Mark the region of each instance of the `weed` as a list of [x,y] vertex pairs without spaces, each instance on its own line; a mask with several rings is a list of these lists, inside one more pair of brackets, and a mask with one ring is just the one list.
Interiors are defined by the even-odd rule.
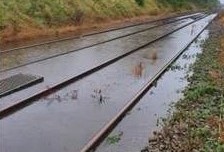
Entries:
[[198,100],[201,96],[203,96],[207,94],[213,95],[215,95],[213,94],[219,90],[215,88],[217,87],[207,84],[204,83],[200,84],[196,84],[196,86],[194,86],[188,90],[186,94],[184,95],[186,95],[186,99],[194,101],[194,100]]
[[119,142],[120,141],[122,136],[123,136],[123,132],[120,131],[119,133],[112,135],[108,137],[107,136],[106,143],[107,143],[111,145],[111,144],[115,144]]

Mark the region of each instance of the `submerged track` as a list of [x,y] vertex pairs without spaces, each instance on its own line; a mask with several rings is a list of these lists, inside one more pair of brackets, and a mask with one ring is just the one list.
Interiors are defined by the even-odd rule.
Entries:
[[[169,32],[164,35],[160,36],[157,38],[145,44],[140,46],[135,49],[128,51],[128,52],[116,57],[109,60],[86,71],[68,79],[62,82],[60,82],[52,86],[39,91],[25,99],[18,101],[14,104],[4,108],[0,110],[0,119],[22,108],[30,104],[35,101],[35,100],[47,95],[68,85],[83,78],[96,72],[110,65],[139,50],[155,42],[160,40],[165,37],[173,33],[202,19],[206,17],[206,15],[204,16],[199,16],[198,18],[191,22],[186,24],[183,26],[179,27],[176,29]],[[4,72],[9,71],[7,70],[5,71],[1,71]],[[14,69],[9,69],[12,70],[17,68],[12,68]]]
[[[123,34],[110,38],[106,40],[100,41],[96,40],[98,41],[91,43],[84,46],[79,47],[75,49],[70,50],[60,53],[58,53],[44,57],[43,57],[39,59],[38,58],[33,60],[34,61],[30,61],[23,63],[16,63],[16,66],[12,66],[12,67],[0,69],[0,73],[4,72],[21,67],[39,62],[61,56],[77,51],[79,51],[103,44],[112,42],[112,41],[121,39],[127,37],[133,36],[137,34],[145,32],[151,30],[156,29],[156,28],[171,24],[176,22],[179,21],[190,18],[200,18],[204,16],[204,14],[196,13],[197,14],[187,15],[183,17],[182,17],[162,19],[157,21],[143,23],[126,27],[119,29],[113,29],[112,31],[121,31],[119,30],[123,29],[127,30],[129,28],[135,27],[143,25],[147,27],[139,28],[141,29],[134,32],[128,32],[127,34]],[[6,56],[12,56],[11,58],[15,56],[13,54],[15,50],[17,54],[21,51],[23,51],[23,54],[32,52],[34,50],[29,50],[29,48],[35,49],[33,48],[40,46],[51,47],[46,45],[50,44],[55,43],[73,39],[79,39],[77,38],[69,38],[67,39],[59,40],[52,42],[45,43],[27,47],[17,48],[0,52],[1,55],[0,58],[9,58]],[[101,32],[84,36],[82,38],[99,35],[99,34],[103,34],[102,33],[107,35],[112,30],[108,30],[108,31]],[[43,49],[46,51],[48,51],[48,49]],[[149,25],[153,23],[154,25]],[[33,56],[29,57],[30,58]]]
[[196,35],[191,39],[187,41],[187,45],[184,45],[182,49],[180,49],[177,53],[173,54],[172,58],[167,62],[163,66],[156,74],[145,83],[141,87],[132,98],[133,99],[128,100],[126,104],[115,114],[109,122],[105,124],[105,126],[101,129],[99,131],[83,148],[80,152],[90,152],[95,149],[122,119],[124,118],[128,111],[130,111],[148,91],[153,85],[169,67],[190,45],[204,30],[210,23],[216,15],[212,15],[208,16],[201,16],[195,20],[167,33],[164,35],[159,37],[154,40],[147,43],[125,53],[109,60],[86,71],[76,76],[59,83],[49,88],[40,91],[30,97],[20,101],[13,105],[11,105],[0,111],[0,120],[18,111],[34,102],[36,100],[41,98],[47,94],[51,94],[51,93],[63,88],[68,85],[92,74],[112,64],[122,60],[132,54],[152,44],[161,40],[174,33],[190,26],[196,24],[202,20],[207,20],[206,25],[200,25],[203,29],[198,30]]
[[[200,13],[195,13],[191,14],[187,13],[187,15],[178,15],[166,18],[159,19],[157,20],[147,21],[135,24],[133,24],[116,28],[111,28],[106,30],[100,31],[89,33],[80,36],[82,37],[86,37],[93,36],[99,34],[111,32],[119,30],[126,29],[131,27],[135,27],[137,26],[150,24],[158,22],[164,22],[164,24],[168,23],[170,19],[171,22],[172,20],[175,21],[188,18],[195,16],[199,16],[202,14],[199,14],[204,12],[198,12]],[[10,49],[0,50],[0,54],[3,53],[7,53],[23,49],[26,49],[43,45],[45,45],[60,42],[69,40],[74,39],[78,39],[81,37],[79,36],[70,36],[72,37],[63,38],[50,41],[39,43],[34,44],[25,46],[17,47]],[[150,27],[153,28],[161,25],[157,25],[157,26]],[[178,18],[180,19],[175,19]]]
[[210,23],[202,29],[200,33],[198,33],[196,37],[187,45],[174,56],[158,73],[141,89],[131,100],[127,102],[127,103],[119,112],[115,117],[114,117],[90,140],[88,144],[85,145],[81,151],[82,152],[89,152],[94,151],[97,147],[105,138],[118,124],[127,114],[140,100],[149,90],[154,84],[167,70],[178,58],[178,57],[182,55],[185,50],[195,41],[198,37],[210,24]]

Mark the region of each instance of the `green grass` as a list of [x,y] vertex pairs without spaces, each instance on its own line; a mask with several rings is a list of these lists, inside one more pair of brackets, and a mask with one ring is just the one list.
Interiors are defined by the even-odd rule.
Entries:
[[[181,6],[180,10],[187,6],[185,9],[190,8],[191,5],[186,5],[186,1],[189,1],[190,4],[195,3],[193,0],[184,0],[183,4],[182,0],[78,0],[15,0],[0,0],[0,30],[4,29],[7,27],[13,27],[13,29],[18,30],[23,27],[42,27],[46,26],[50,27],[52,26],[70,23],[81,24],[89,21],[93,21],[98,22],[107,19],[117,19],[125,17],[132,17],[137,16],[142,14],[155,15],[160,12],[164,12],[172,10],[174,8]],[[205,0],[197,0],[196,4],[202,3],[207,5],[217,0],[210,0],[205,2]]]
[[122,136],[123,136],[123,132],[119,132],[119,133],[111,135],[106,138],[106,142],[107,144],[112,145],[116,144],[120,141]]
[[[220,41],[220,37],[212,37],[211,39],[207,40],[203,46],[204,52],[200,56],[193,68],[194,70],[194,75],[190,79],[191,83],[189,87],[185,92],[185,97],[182,101],[177,104],[177,112],[175,116],[180,114],[183,116],[174,119],[184,121],[188,124],[188,140],[198,144],[194,145],[201,151],[208,152],[224,152],[224,143],[220,142],[218,138],[220,131],[223,132],[218,126],[211,125],[208,121],[212,118],[216,123],[221,123],[219,121],[223,121],[224,111],[224,99],[223,95],[224,91],[224,88],[222,84],[224,84],[223,79],[215,79],[210,76],[209,71],[219,71],[222,78],[224,75],[224,68],[220,64],[218,60],[219,52]],[[218,118],[218,122],[217,120],[213,118]],[[198,140],[198,143],[195,141]]]
[[59,23],[72,22],[78,24],[82,23],[84,21],[91,19],[98,19],[98,20],[107,18],[111,19],[115,19],[121,17],[130,17],[135,16],[141,14],[153,12],[158,9],[156,4],[155,4],[154,0],[149,0],[146,2],[143,0],[83,0],[81,1],[75,0],[18,0],[0,0],[0,9],[4,13],[0,13],[0,26],[1,28],[15,24],[21,26],[29,24],[34,24],[38,26],[45,25],[49,26],[54,25],[58,25]]

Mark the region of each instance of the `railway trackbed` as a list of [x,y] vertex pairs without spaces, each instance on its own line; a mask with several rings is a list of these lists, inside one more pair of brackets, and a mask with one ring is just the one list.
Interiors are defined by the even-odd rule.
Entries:
[[0,51],[0,59],[2,63],[0,67],[0,72],[4,72],[10,70],[20,67],[50,59],[60,56],[68,54],[73,52],[80,51],[86,49],[92,48],[95,46],[107,44],[113,41],[128,37],[132,37],[145,32],[153,30],[160,27],[186,19],[196,19],[204,16],[205,14],[201,13],[198,13],[179,17],[163,19],[152,22],[146,22],[116,29],[113,29],[96,33],[85,35],[82,37],[75,37],[48,42],[24,47],[16,48],[9,50]]
[[[16,151],[59,151],[77,151],[86,152],[91,151],[97,147],[110,132],[147,92],[167,69],[205,29],[210,23],[215,18],[216,14],[196,16],[196,18],[186,18],[139,33],[106,43],[97,45],[83,50],[62,55],[49,59],[4,71],[0,73],[0,76],[7,77],[19,72],[37,74],[45,78],[44,82],[28,89],[17,92],[14,94],[1,98],[0,116],[3,126],[4,133],[2,133],[6,143],[14,141],[15,142],[22,138],[19,142],[12,146],[4,144],[3,150]],[[21,147],[22,143],[27,143],[27,147]],[[36,123],[41,124],[39,128],[35,127]],[[13,124],[18,124],[17,128],[13,127]],[[29,140],[31,134],[34,140]],[[11,132],[10,137],[6,134]]]
[[[138,26],[142,26],[146,25],[148,29],[149,28],[154,28],[163,24],[166,24],[175,21],[191,17],[194,17],[204,15],[202,14],[207,12],[197,12],[199,13],[194,13],[190,14],[188,13],[185,15],[178,15],[165,18],[160,18],[162,19],[148,21],[137,23],[132,24],[115,28],[110,28],[105,30],[93,32],[81,35],[82,36],[73,36],[65,38],[58,39],[45,42],[22,46],[10,48],[11,49],[0,49],[0,54],[12,52],[24,49],[34,48],[35,47],[47,45],[58,43],[65,41],[77,39],[80,39],[80,37],[85,38],[83,37],[88,37],[95,36],[101,34],[107,34],[107,35],[111,32],[123,31],[128,30],[131,32],[134,28]],[[116,37],[113,38],[119,38],[121,35],[120,36],[119,35]]]
[[[145,47],[171,34],[176,31],[189,25],[206,16],[201,16],[201,17],[194,19],[189,18],[179,21],[158,27],[152,30],[146,31],[142,33],[133,35],[107,43],[88,48],[78,52],[74,52],[67,54],[61,55],[57,57],[43,60],[42,61],[10,69],[1,71],[0,74],[1,78],[5,78],[15,74],[22,73],[29,73],[35,75],[39,75],[44,77],[44,82],[30,88],[25,93],[21,92],[16,93],[1,99],[0,108],[0,113],[7,113],[16,107],[26,104],[36,98],[58,89],[80,79],[97,71]],[[7,59],[8,60],[12,60],[15,58]]]

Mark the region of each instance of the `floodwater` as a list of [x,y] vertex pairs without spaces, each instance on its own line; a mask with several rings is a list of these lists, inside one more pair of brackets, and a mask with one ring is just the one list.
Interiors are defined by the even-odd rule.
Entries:
[[200,36],[178,59],[164,75],[158,80],[157,85],[149,90],[149,91],[129,113],[104,141],[95,152],[140,152],[144,147],[148,145],[148,141],[149,137],[153,135],[153,131],[157,130],[162,126],[159,126],[162,116],[163,118],[174,109],[170,109],[170,105],[171,105],[179,100],[184,96],[182,92],[188,84],[187,78],[192,74],[191,68],[190,68],[195,61],[198,55],[202,50],[200,46],[201,42],[202,42],[208,38],[208,32],[206,29]]
[[[0,55],[1,64],[0,66],[0,70],[8,69],[31,62],[43,59],[48,57],[67,52],[78,49],[98,43],[105,41],[128,34],[143,30],[151,27],[156,26],[156,23],[152,24],[145,24],[138,26],[111,32],[103,33],[92,36],[88,36],[83,38],[64,41],[56,43],[39,46],[26,49],[23,49],[12,52],[4,53]],[[138,33],[119,39],[99,45],[95,47],[88,48],[82,51],[86,53],[91,54],[89,51],[92,51],[93,54],[95,49],[107,49],[113,45],[115,50],[119,50],[127,46],[128,42],[132,42],[132,47],[138,44],[132,40],[136,40],[136,37],[140,37],[137,39],[141,39],[142,42],[144,42],[143,39],[145,39],[149,41],[154,39],[162,34],[166,33],[171,30],[175,29],[178,26],[188,23],[194,19],[188,18],[171,24],[167,26],[168,25],[161,26],[153,29]],[[75,55],[80,52],[74,52]],[[123,47],[122,44],[126,44]],[[111,52],[114,50],[110,50]]]
[[151,80],[156,73],[176,54],[183,48],[207,25],[209,21],[213,19],[216,15],[212,15],[196,23],[194,23],[195,27],[193,34],[191,32],[192,25],[189,26],[139,51],[128,56],[121,60],[81,80],[76,82],[49,96],[44,97],[33,104],[17,112],[12,115],[0,120],[1,128],[0,136],[1,138],[0,144],[2,152],[21,152],[28,151],[37,152],[41,151],[56,152],[78,152],[108,121],[112,119],[115,115],[147,82]]
[[[105,39],[113,38],[117,38],[114,36],[122,36],[124,34],[128,34],[134,32],[139,28],[139,30],[150,27],[154,27],[155,26],[163,23],[163,21],[158,21],[154,22],[147,23],[144,25],[140,26],[137,28],[133,27],[129,27],[125,28],[125,27],[121,29],[113,30],[113,28],[112,27],[112,31],[105,32],[96,34],[97,38],[99,35],[100,37],[108,34],[109,37],[105,37]],[[12,43],[10,46],[6,45],[8,46],[1,45],[0,47],[0,51],[11,50],[9,49],[18,48],[16,47],[20,48],[17,50],[21,51],[25,51],[27,50],[27,52],[31,51],[36,51],[37,48],[40,52],[43,48],[37,46],[36,49],[30,49],[32,50],[27,49],[25,49],[25,50],[22,48],[20,49],[21,46],[28,46],[31,44],[24,42],[19,42],[17,43]],[[92,34],[88,35],[89,34],[85,35],[80,34],[80,36],[75,37],[75,36],[64,40],[62,41],[67,41],[69,46],[70,45],[71,45],[70,43],[74,43],[75,41],[76,43],[77,39],[87,37],[92,37]],[[52,44],[44,44],[43,46],[47,48],[51,48]],[[183,18],[182,16],[180,17],[178,17],[167,20],[168,22],[176,19]],[[60,44],[64,45],[62,44],[65,42],[56,42],[56,46],[57,44],[60,48]],[[199,15],[202,13],[197,13],[194,15]],[[190,16],[192,15],[186,15],[186,17]],[[92,44],[90,43],[86,42],[88,43],[86,44]],[[43,53],[47,53],[49,52],[45,52]],[[69,40],[71,42],[69,43]],[[54,42],[53,46],[55,44]],[[91,38],[90,40],[92,40]]]
[[[43,90],[80,75],[98,66],[106,63],[111,60],[127,53],[134,49],[135,49],[168,33],[193,21],[193,19],[185,19],[171,24],[167,26],[162,26],[157,28],[152,31],[151,30],[141,33],[136,34],[135,36],[131,36],[127,37],[107,43],[84,49],[80,51],[67,54],[46,60],[11,70],[4,72],[0,72],[0,77],[4,78],[20,73],[30,74],[34,75],[38,75],[44,77],[44,82],[31,87],[25,91],[20,91],[6,97],[1,98],[0,106],[0,110],[13,104],[19,101],[27,98],[34,95],[42,90]],[[9,61],[17,62],[15,58],[15,60],[11,60]],[[204,20],[205,24],[208,21]]]

